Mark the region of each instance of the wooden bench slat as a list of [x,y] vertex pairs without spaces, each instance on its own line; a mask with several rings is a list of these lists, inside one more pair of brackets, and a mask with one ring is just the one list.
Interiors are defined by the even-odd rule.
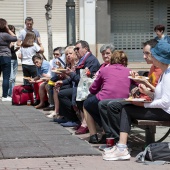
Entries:
[[147,120],[135,120],[135,122],[134,123],[138,125],[145,125],[158,126],[170,126],[170,121],[161,121]]

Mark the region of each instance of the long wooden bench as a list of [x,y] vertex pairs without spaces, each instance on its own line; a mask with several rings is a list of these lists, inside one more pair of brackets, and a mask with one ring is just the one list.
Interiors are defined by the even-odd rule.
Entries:
[[170,133],[170,128],[169,129],[163,137],[157,141],[155,141],[156,126],[165,126],[170,127],[170,122],[170,121],[162,121],[146,120],[135,120],[133,124],[136,126],[145,130],[145,139],[146,145],[147,145],[154,142],[162,142]]

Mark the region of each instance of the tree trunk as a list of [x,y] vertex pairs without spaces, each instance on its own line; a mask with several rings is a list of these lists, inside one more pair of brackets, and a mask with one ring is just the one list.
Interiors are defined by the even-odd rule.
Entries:
[[51,59],[53,58],[53,49],[52,34],[52,27],[51,23],[52,15],[52,6],[53,0],[48,0],[47,4],[45,6],[46,12],[45,14],[47,22],[47,26],[48,38],[48,58]]

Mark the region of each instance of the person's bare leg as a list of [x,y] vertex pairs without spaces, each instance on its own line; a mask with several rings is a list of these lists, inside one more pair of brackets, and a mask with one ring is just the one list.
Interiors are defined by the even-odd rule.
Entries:
[[88,127],[90,133],[90,137],[91,136],[97,133],[96,129],[95,122],[94,120],[84,107],[83,106],[84,117]]
[[44,105],[44,100],[45,102],[44,98],[45,99],[46,92],[47,94],[45,87],[45,83],[42,83],[39,88],[40,104],[34,107],[37,108],[37,109],[43,107]]
[[59,105],[58,92],[59,92],[58,89],[57,90],[54,86],[53,91],[53,96],[55,108],[54,113],[53,111],[52,116],[58,119],[64,117],[60,115],[59,114]]
[[81,111],[80,110],[81,116],[81,121],[82,119],[81,124],[82,127],[87,127],[87,125],[84,115],[85,114]]
[[121,144],[127,145],[128,133],[124,132],[120,132],[120,138],[118,143]]
[[55,113],[59,113],[59,104],[58,93],[58,89],[57,91],[54,87],[53,94],[53,95],[55,106]]

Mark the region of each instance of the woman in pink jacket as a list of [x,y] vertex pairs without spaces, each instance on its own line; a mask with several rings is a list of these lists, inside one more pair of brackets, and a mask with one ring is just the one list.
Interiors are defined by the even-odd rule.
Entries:
[[91,86],[89,90],[92,95],[89,96],[84,102],[84,113],[85,117],[90,133],[90,138],[89,142],[92,143],[98,143],[98,139],[95,124],[96,121],[101,128],[102,125],[98,108],[98,105],[99,101],[107,99],[129,98],[129,93],[131,82],[132,81],[128,78],[130,69],[126,67],[127,65],[128,60],[126,54],[122,51],[116,51],[112,54],[110,62],[110,66],[102,68],[99,72],[99,73],[94,82]]

